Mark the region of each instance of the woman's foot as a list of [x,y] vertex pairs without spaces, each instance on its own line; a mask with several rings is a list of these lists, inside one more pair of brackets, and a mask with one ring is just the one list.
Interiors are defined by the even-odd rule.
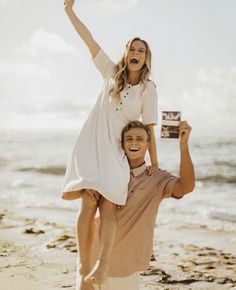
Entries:
[[92,270],[84,279],[85,283],[92,284],[96,284],[100,285],[104,283],[107,278],[108,272],[108,268],[107,264],[101,265],[103,264],[98,261]]
[[94,288],[92,284],[87,283],[84,281],[84,277],[82,277],[81,280],[81,282],[79,290],[94,290]]
[[82,191],[74,191],[70,192],[62,192],[62,199],[67,200],[73,200],[77,199],[81,197]]
[[78,258],[77,263],[77,278],[76,276],[77,282],[77,286],[76,290],[94,290],[94,288],[92,284],[89,284],[84,281],[84,278],[90,273],[90,269],[91,269],[88,263],[80,263],[80,261]]

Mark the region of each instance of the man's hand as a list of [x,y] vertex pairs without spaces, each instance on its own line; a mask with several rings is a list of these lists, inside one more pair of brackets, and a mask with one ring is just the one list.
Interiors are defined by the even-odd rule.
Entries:
[[180,145],[183,146],[181,145],[186,145],[188,142],[192,127],[191,129],[191,127],[188,123],[187,121],[180,121],[179,127],[180,133]]

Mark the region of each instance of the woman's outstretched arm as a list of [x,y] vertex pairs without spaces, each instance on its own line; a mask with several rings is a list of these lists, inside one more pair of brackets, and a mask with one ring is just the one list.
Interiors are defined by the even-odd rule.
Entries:
[[92,35],[85,25],[82,22],[76,15],[73,10],[74,0],[65,0],[64,5],[65,12],[66,12],[72,24],[79,35],[88,47],[93,58],[96,56],[100,49],[100,47],[94,39]]

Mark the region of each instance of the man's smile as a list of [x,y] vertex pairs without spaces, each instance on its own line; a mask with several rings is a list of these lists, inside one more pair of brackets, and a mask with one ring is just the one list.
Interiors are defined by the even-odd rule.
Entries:
[[140,150],[140,148],[135,146],[131,146],[133,147],[129,147],[128,150],[132,152],[136,152]]

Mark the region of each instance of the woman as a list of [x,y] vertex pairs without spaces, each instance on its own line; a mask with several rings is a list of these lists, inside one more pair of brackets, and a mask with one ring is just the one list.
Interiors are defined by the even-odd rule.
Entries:
[[[157,95],[154,83],[148,79],[151,71],[151,53],[148,45],[145,41],[135,37],[127,43],[124,54],[120,61],[115,65],[96,42],[87,28],[76,15],[73,10],[74,0],[65,0],[65,10],[76,31],[88,47],[94,62],[104,79],[104,86],[93,109],[83,127],[75,143],[67,168],[63,190],[63,198],[69,200],[82,197],[82,206],[77,222],[77,240],[80,258],[80,272],[82,276],[82,282],[81,289],[92,289],[89,283],[103,284],[109,272],[109,259],[114,241],[117,227],[116,212],[116,205],[124,205],[126,201],[129,178],[129,165],[121,145],[121,130],[128,122],[141,118],[144,123],[149,125],[151,132],[151,141],[150,152],[151,165],[148,170],[151,175],[158,167],[154,130],[154,126],[157,122]],[[101,217],[100,240],[100,254],[96,265],[90,265],[89,261],[93,231],[93,221],[98,207]],[[137,145],[133,144],[130,150],[140,150]]]

